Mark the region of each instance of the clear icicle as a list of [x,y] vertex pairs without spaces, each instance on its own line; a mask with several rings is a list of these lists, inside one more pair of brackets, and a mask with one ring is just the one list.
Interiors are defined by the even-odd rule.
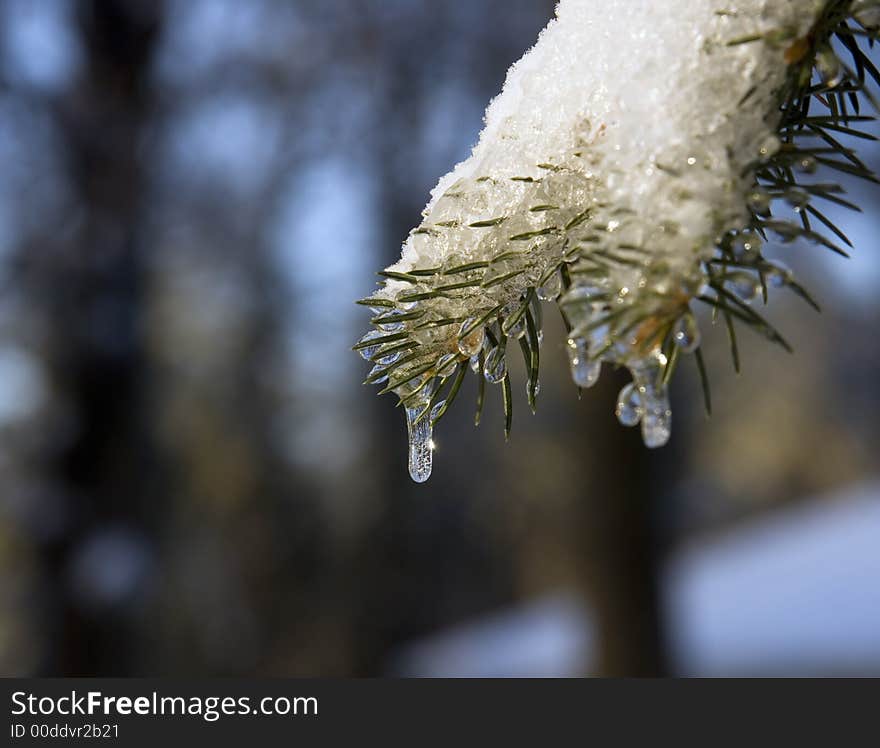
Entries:
[[655,448],[665,445],[669,440],[671,433],[671,412],[666,385],[660,384],[660,369],[658,364],[652,361],[630,366],[634,383],[638,393],[642,413],[641,422],[643,441],[648,448]]
[[579,388],[588,388],[593,386],[598,380],[601,370],[601,361],[589,359],[589,342],[583,338],[573,338],[568,340],[567,349],[569,357],[572,379]]
[[431,418],[433,414],[424,414],[419,421],[418,417],[424,412],[425,405],[421,404],[415,407],[406,407],[406,415],[409,441],[408,450],[408,463],[409,473],[413,481],[420,483],[427,481],[431,474],[433,457],[433,444]]
[[631,382],[623,387],[619,395],[615,411],[616,416],[621,424],[628,427],[637,425],[641,419],[643,411],[641,404],[641,397],[639,392],[634,383]]

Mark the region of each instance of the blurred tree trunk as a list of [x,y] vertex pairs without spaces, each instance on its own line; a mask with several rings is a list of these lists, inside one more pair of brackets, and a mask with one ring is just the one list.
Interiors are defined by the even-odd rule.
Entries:
[[581,572],[585,597],[593,612],[597,630],[597,644],[589,674],[611,677],[662,676],[669,674],[661,599],[660,578],[664,541],[662,536],[663,488],[669,482],[666,474],[674,445],[669,445],[661,452],[643,447],[639,428],[625,429],[618,424],[609,406],[628,377],[621,372],[613,373],[607,365],[600,382],[588,395],[591,405],[583,443],[589,446],[589,481],[579,508]]
[[59,397],[71,415],[71,433],[54,458],[53,472],[78,508],[67,536],[48,551],[55,582],[55,649],[46,668],[54,675],[126,674],[132,670],[136,653],[128,635],[134,616],[124,610],[90,611],[70,588],[71,563],[95,531],[111,526],[125,526],[139,533],[159,508],[146,506],[154,468],[145,420],[148,412],[142,318],[144,279],[141,233],[146,187],[140,149],[151,106],[148,79],[152,57],[160,29],[160,4],[133,0],[82,0],[77,6],[77,19],[85,61],[79,82],[58,109],[70,180],[80,218],[71,238],[62,238],[46,260],[40,297],[49,305],[52,377]]

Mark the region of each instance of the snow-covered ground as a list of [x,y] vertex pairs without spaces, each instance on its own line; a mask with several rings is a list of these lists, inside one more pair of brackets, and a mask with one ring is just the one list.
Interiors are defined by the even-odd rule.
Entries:
[[[880,485],[878,481],[781,511],[726,533],[688,546],[673,556],[664,572],[669,631],[676,669],[680,675],[880,675]],[[589,662],[594,640],[590,615],[573,597],[562,592],[435,635],[408,647],[391,666],[396,674],[426,676],[573,676],[582,672],[582,664]]]

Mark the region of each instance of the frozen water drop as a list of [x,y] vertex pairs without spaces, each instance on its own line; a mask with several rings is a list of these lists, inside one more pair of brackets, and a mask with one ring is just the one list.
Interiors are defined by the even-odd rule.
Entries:
[[747,197],[747,202],[751,210],[757,215],[763,217],[767,217],[771,215],[771,210],[772,196],[765,190],[759,189],[751,191]]
[[486,357],[483,372],[486,380],[491,383],[500,383],[506,375],[506,361],[504,349],[500,346],[496,346],[491,349]]
[[793,242],[798,238],[800,231],[798,227],[785,222],[775,222],[773,226],[772,230],[778,237],[781,242],[787,244]]
[[762,159],[768,159],[775,155],[781,148],[781,142],[777,136],[770,134],[761,144],[758,150],[759,154]]
[[404,323],[396,318],[406,313],[398,309],[389,311],[384,309],[384,313],[379,316],[381,320],[376,323],[379,328],[386,332],[396,332],[404,328]]
[[562,280],[558,269],[537,289],[537,295],[540,300],[547,301],[552,301],[559,297],[562,290]]
[[458,345],[458,349],[463,356],[471,357],[479,353],[485,337],[485,331],[483,326],[479,325],[475,328],[472,327],[476,321],[475,318],[469,318],[462,323],[459,330]]
[[816,53],[815,66],[821,80],[827,87],[832,88],[838,85],[843,81],[844,75],[843,68],[836,54],[830,45],[825,45]]
[[643,441],[647,447],[652,448],[663,446],[669,440],[671,433],[671,413],[666,386],[658,384],[660,377],[660,369],[656,357],[651,361],[642,363],[632,368],[634,384],[639,394],[641,410],[641,424]]
[[478,373],[480,370],[480,362],[479,355],[473,355],[469,361],[471,370],[475,373]]
[[380,356],[375,359],[377,364],[387,366],[391,364],[396,362],[401,356],[401,351],[393,351],[393,352]]
[[784,196],[786,202],[798,211],[802,210],[805,206],[809,204],[810,198],[809,194],[801,188],[794,187],[785,191]]
[[761,238],[756,232],[750,231],[743,231],[732,238],[730,244],[732,253],[736,259],[743,260],[753,259],[762,246],[763,242]]
[[442,356],[438,359],[436,366],[437,374],[442,377],[449,377],[455,370],[458,363],[458,355],[449,353]]
[[773,262],[768,265],[764,272],[767,283],[772,286],[778,288],[785,286],[792,280],[792,271],[780,262]]
[[730,291],[742,300],[746,302],[750,302],[757,298],[760,291],[760,280],[746,271],[730,273],[726,280],[726,284]]
[[797,159],[794,164],[796,170],[802,173],[808,174],[812,174],[816,172],[818,167],[818,164],[815,158],[809,155],[805,155]]
[[432,423],[443,411],[446,405],[446,399],[438,401],[432,408],[429,417]]
[[876,4],[876,0],[863,0],[855,5],[854,14],[855,19],[865,28],[872,30],[880,27],[880,4]]
[[540,381],[535,382],[533,390],[532,380],[528,379],[526,383],[526,391],[527,397],[531,397],[534,391],[534,397],[537,397],[541,389],[541,385]]
[[513,322],[511,322],[512,317],[507,318],[502,325],[502,332],[508,337],[512,339],[517,339],[521,338],[525,335],[526,329],[525,319],[524,316]]
[[433,457],[433,448],[431,418],[426,414],[422,415],[426,405],[422,404],[415,407],[406,407],[406,414],[408,433],[408,463],[409,473],[413,481],[420,483],[427,481],[431,474]]
[[[359,349],[359,353],[364,359],[369,360],[379,351],[380,344],[376,344],[374,345],[366,346]],[[384,334],[379,330],[373,329],[369,331],[360,339],[359,344],[363,344],[382,336]]]
[[597,301],[605,297],[607,290],[602,284],[580,283],[569,288],[564,295],[560,297],[559,302],[561,306],[583,306],[588,308]]
[[576,386],[583,388],[592,387],[598,381],[601,371],[601,361],[591,360],[589,356],[589,343],[586,338],[569,338],[567,345],[572,378]]
[[521,314],[519,318],[514,320],[514,316],[520,309],[520,304],[510,304],[504,309],[505,319],[501,326],[501,331],[510,338],[518,341],[526,332],[526,316]]
[[655,448],[663,446],[667,443],[671,435],[671,411],[667,408],[662,410],[647,409],[642,418],[642,434],[645,445],[650,448]]
[[673,329],[673,339],[675,343],[683,352],[688,353],[693,352],[700,344],[700,332],[698,324],[695,317],[692,312],[688,311],[678,318]]
[[633,382],[631,382],[623,387],[620,392],[616,403],[615,413],[620,423],[625,426],[636,426],[642,417],[641,399],[639,391]]
[[375,376],[377,376],[385,370],[385,366],[377,363],[370,372],[368,377],[373,384],[377,384],[382,383],[388,380],[388,374],[384,373],[383,375],[375,379],[371,379]]

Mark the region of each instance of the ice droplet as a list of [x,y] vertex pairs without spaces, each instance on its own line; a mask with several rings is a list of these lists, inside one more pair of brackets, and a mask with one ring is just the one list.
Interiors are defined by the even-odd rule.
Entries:
[[552,301],[559,297],[562,289],[562,281],[558,269],[546,280],[544,284],[537,289],[537,295],[540,300],[545,301]]
[[521,316],[516,321],[512,322],[514,316],[519,309],[519,304],[512,304],[504,309],[505,318],[502,324],[502,332],[508,337],[515,340],[524,336],[526,331],[525,316]]
[[[385,370],[385,366],[381,364],[377,363],[369,373],[368,379],[378,375]],[[384,382],[388,380],[388,374],[386,373],[376,379],[372,379],[372,384],[379,384]]]
[[809,155],[805,155],[797,159],[794,164],[796,170],[802,173],[808,174],[812,174],[816,172],[818,167],[818,164],[815,158]]
[[757,233],[750,231],[743,231],[732,238],[730,246],[733,254],[735,258],[741,260],[754,258],[757,252],[761,249],[763,242],[761,238]]
[[454,354],[449,353],[442,356],[438,359],[436,366],[437,374],[442,377],[449,377],[455,370],[458,363],[458,357]]
[[642,434],[645,445],[650,448],[655,448],[663,446],[667,443],[671,435],[671,411],[666,406],[655,408],[646,408],[645,412],[642,418]]
[[726,279],[726,284],[732,293],[744,301],[749,302],[755,300],[760,292],[760,280],[748,272],[732,272]]
[[679,317],[675,324],[673,331],[673,339],[676,345],[685,353],[691,353],[699,346],[701,337],[699,327],[695,317],[692,312],[688,311]]
[[475,318],[468,318],[462,324],[459,330],[458,344],[458,348],[461,354],[468,357],[478,354],[483,344],[485,334],[484,327],[480,325],[473,329],[471,329],[476,320]]
[[[359,349],[360,355],[366,360],[370,360],[378,351],[380,344],[368,346]],[[383,335],[383,333],[376,329],[370,329],[358,342],[359,344],[366,343]]]
[[747,202],[752,211],[757,215],[761,217],[767,217],[771,215],[771,208],[772,196],[763,189],[751,191],[747,197]]
[[660,370],[656,363],[651,362],[632,367],[634,385],[638,391],[642,413],[641,424],[643,441],[648,448],[655,448],[665,445],[669,440],[671,433],[671,410],[669,404],[667,389],[664,385],[659,384]]
[[842,66],[835,52],[829,45],[824,45],[818,52],[816,56],[815,65],[820,78],[824,84],[830,88],[837,86],[843,81],[844,75]]
[[768,284],[776,288],[780,288],[788,284],[792,278],[792,274],[791,270],[780,262],[770,262],[765,272],[765,277]]
[[[531,379],[527,379],[526,384],[526,391],[527,397],[531,397],[533,392]],[[541,389],[541,385],[540,381],[536,381],[534,385],[534,397],[537,397]]]
[[641,401],[640,394],[634,383],[631,382],[623,387],[620,392],[618,398],[615,413],[620,423],[625,426],[636,426],[641,419],[642,415]]
[[873,4],[868,0],[863,0],[855,5],[855,10],[854,15],[856,19],[861,25],[867,29],[875,29],[880,27],[880,4]]
[[413,481],[420,483],[427,481],[431,474],[433,457],[433,444],[431,419],[435,413],[425,414],[419,419],[419,415],[423,413],[426,403],[421,403],[413,407],[406,407],[406,414],[408,433],[408,463],[409,473]]
[[500,346],[495,346],[489,352],[485,360],[483,372],[486,380],[491,383],[500,383],[504,378],[506,374],[506,362],[504,349]]
[[404,327],[404,323],[395,319],[395,318],[405,314],[402,310],[394,310],[384,315],[384,321],[379,323],[378,326],[383,330],[387,332],[396,332],[402,330]]
[[781,148],[781,142],[777,136],[771,134],[764,139],[759,148],[759,154],[762,159],[768,159],[775,155]]
[[598,381],[601,371],[601,361],[589,359],[589,342],[583,338],[570,338],[567,343],[567,349],[569,357],[572,378],[576,386],[583,388],[592,387]]
[[480,364],[479,355],[475,355],[470,358],[470,368],[474,373],[478,373],[480,370]]
[[401,356],[401,351],[395,351],[388,354],[376,358],[376,363],[383,366],[387,366],[397,361]]
[[797,211],[802,210],[810,201],[810,197],[808,193],[801,188],[795,187],[786,190],[784,194],[785,201]]

